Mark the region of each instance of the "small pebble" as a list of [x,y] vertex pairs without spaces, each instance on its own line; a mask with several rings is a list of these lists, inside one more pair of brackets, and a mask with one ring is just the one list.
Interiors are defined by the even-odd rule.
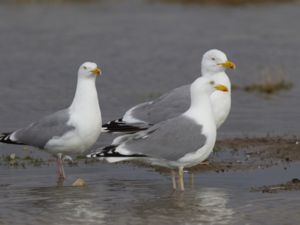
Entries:
[[82,187],[86,186],[86,183],[83,179],[79,178],[71,185],[74,187]]

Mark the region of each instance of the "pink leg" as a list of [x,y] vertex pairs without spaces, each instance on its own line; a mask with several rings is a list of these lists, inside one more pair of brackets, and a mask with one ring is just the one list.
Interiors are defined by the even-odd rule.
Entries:
[[63,163],[62,159],[61,154],[58,154],[57,161],[57,167],[58,171],[57,169],[58,173],[58,179],[64,179],[66,178],[64,170]]

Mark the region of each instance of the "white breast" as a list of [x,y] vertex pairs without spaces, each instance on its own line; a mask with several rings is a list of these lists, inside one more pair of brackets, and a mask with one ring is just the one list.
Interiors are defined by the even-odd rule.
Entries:
[[183,157],[178,160],[184,167],[188,167],[193,166],[207,159],[210,154],[213,150],[214,145],[216,140],[216,126],[213,115],[211,103],[208,95],[205,99],[204,96],[201,101],[202,102],[198,101],[199,106],[192,107],[184,114],[191,118],[197,123],[202,126],[202,131],[199,135],[199,138],[202,134],[206,137],[206,141],[201,148],[187,154]]
[[231,84],[229,79],[226,73],[220,73],[213,76],[213,79],[216,84],[221,84],[226,86],[229,90],[228,92],[216,91],[210,96],[214,116],[217,128],[219,128],[225,121],[229,114],[231,107]]
[[44,148],[53,153],[75,154],[79,154],[83,153],[95,144],[101,132],[101,115],[100,110],[95,110],[88,112],[86,111],[78,113],[72,113],[69,122],[68,120],[68,125],[74,126],[76,128],[68,132],[61,137],[57,137],[50,140]]
[[76,128],[61,137],[56,138],[49,141],[45,147],[48,150],[54,153],[79,154],[84,152],[94,145],[98,138],[101,132],[102,121],[101,117],[101,113],[98,101],[98,98],[94,80],[81,80],[79,79],[74,99],[69,109],[70,114],[70,118],[67,124]]

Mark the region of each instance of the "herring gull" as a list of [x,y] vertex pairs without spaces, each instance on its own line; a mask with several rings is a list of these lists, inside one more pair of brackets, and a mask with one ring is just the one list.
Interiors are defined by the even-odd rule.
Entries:
[[77,86],[73,101],[69,107],[65,109],[56,112],[43,118],[38,121],[33,123],[28,126],[12,132],[0,134],[0,142],[10,144],[28,145],[42,149],[57,157],[58,172],[59,180],[65,180],[65,175],[63,165],[62,156],[70,154],[81,154],[90,148],[97,140],[101,132],[101,127],[102,123],[100,107],[99,107],[97,91],[95,86],[96,76],[100,75],[101,71],[94,62],[84,62],[79,68]]
[[[118,133],[121,132],[135,132],[139,130],[143,130],[155,124],[177,116],[183,113],[189,108],[190,100],[190,84],[188,84],[174,89],[163,95],[157,99],[139,104],[129,109],[122,118],[108,122],[102,126],[104,132]],[[206,52],[203,56],[201,65],[202,77],[207,77],[212,79],[215,83],[219,83],[228,86],[228,92],[215,91],[210,97],[212,104],[213,112],[216,124],[218,129],[224,122],[230,112],[231,104],[231,85],[230,80],[225,72],[228,68],[233,69],[235,68],[235,64],[227,59],[227,56],[221,50],[213,49]]]
[[216,126],[213,114],[210,95],[215,91],[228,92],[229,88],[224,85],[216,83],[211,78],[205,77],[200,77],[193,82],[190,87],[190,106],[188,110],[178,116],[158,123],[145,130],[134,133],[121,136],[114,139],[112,145],[108,146],[97,152],[87,155],[88,158],[96,158],[105,159],[109,162],[114,162],[133,159],[137,160],[141,160],[152,165],[157,165],[170,168],[172,173],[173,188],[176,189],[175,172],[178,169],[179,190],[184,190],[183,175],[183,168],[194,166],[206,160],[212,151],[216,140]]

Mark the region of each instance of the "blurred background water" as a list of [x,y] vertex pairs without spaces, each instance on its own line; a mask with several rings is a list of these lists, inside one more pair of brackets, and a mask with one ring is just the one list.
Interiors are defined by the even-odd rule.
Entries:
[[[1,1],[0,6],[0,99],[0,131],[10,131],[26,125],[47,114],[68,106],[72,100],[75,89],[77,68],[83,62],[88,60],[98,62],[104,73],[97,81],[103,121],[119,118],[130,107],[140,102],[154,98],[175,87],[191,82],[199,76],[202,54],[209,49],[217,48],[227,53],[228,58],[237,63],[237,70],[228,72],[233,84],[240,86],[261,82],[264,71],[269,71],[271,77],[280,70],[293,87],[289,90],[267,95],[236,90],[232,95],[232,111],[227,121],[219,131],[219,138],[242,136],[287,135],[299,135],[300,106],[299,102],[300,46],[299,3],[230,5],[206,4],[179,4],[166,1],[120,0],[104,0],[100,1],[13,1]],[[297,175],[297,167],[286,172],[280,168],[266,172],[232,173],[220,174],[208,173],[196,175],[196,187],[182,194],[171,193],[169,178],[147,169],[123,165],[92,164],[85,166],[67,168],[69,183],[79,176],[87,180],[88,187],[80,189],[55,187],[54,166],[22,169],[0,167],[0,224],[78,224],[84,222],[90,224],[299,224],[299,196],[294,192],[272,195],[266,195],[249,192],[250,187],[256,184],[277,183]],[[24,154],[21,147],[0,144],[2,153]],[[102,134],[95,149],[111,142],[110,136]],[[36,155],[50,156],[37,151]]]

